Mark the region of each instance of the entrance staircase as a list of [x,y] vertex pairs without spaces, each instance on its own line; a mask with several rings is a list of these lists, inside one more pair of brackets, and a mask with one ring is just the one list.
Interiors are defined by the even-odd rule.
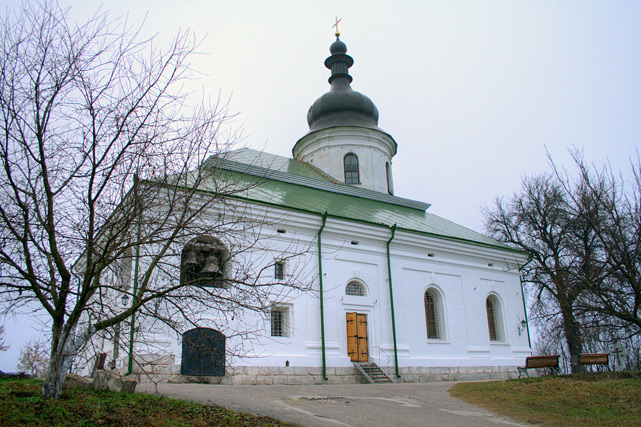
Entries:
[[371,362],[364,363],[354,362],[354,365],[358,371],[362,374],[369,383],[375,384],[390,383],[394,383],[375,363]]

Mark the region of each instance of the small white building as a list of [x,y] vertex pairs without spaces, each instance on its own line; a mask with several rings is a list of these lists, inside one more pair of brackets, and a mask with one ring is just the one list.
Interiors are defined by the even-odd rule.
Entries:
[[[162,337],[160,331],[157,342],[166,342],[164,358],[175,362],[185,376],[206,376],[210,382],[235,383],[289,383],[294,384],[359,382],[359,373],[354,363],[374,362],[395,381],[420,381],[510,377],[531,353],[518,266],[525,262],[526,256],[488,237],[429,213],[429,204],[394,196],[392,165],[398,146],[393,137],[378,127],[378,111],[371,99],[351,89],[348,69],[353,62],[344,43],[337,38],[324,65],[331,70],[331,90],[316,100],[307,114],[310,131],[293,146],[293,159],[245,149],[208,161],[202,166],[222,170],[239,182],[259,182],[236,196],[233,203],[245,203],[247,212],[267,224],[261,232],[270,242],[269,254],[261,261],[277,281],[289,275],[307,278],[314,288],[308,292],[295,292],[273,304],[266,323],[257,314],[248,312],[245,324],[254,324],[263,329],[240,357],[222,357],[223,349],[237,348],[236,338],[224,330],[194,330]],[[211,260],[224,258],[227,245],[224,235],[189,243],[182,252],[183,264],[200,262],[205,270]],[[203,366],[203,358],[193,362],[185,355],[202,345],[218,357],[215,367]],[[293,246],[310,248],[301,257],[287,258]],[[198,341],[205,336],[212,338],[211,345]],[[209,253],[199,252],[199,247],[209,245]]]

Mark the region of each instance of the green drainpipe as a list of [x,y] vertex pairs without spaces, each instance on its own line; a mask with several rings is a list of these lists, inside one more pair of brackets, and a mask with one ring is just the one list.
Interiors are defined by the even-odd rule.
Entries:
[[322,214],[322,224],[319,230],[317,235],[318,255],[319,277],[320,299],[321,332],[322,354],[322,369],[323,379],[327,381],[326,366],[326,350],[324,326],[324,306],[323,279],[322,264],[321,241],[321,234],[326,224],[327,216],[327,212]]
[[519,273],[519,278],[521,287],[522,299],[526,324],[527,333],[528,337],[528,343],[531,350],[531,343],[529,327],[529,321],[528,321],[526,305],[524,296],[523,283],[522,279],[520,274]]
[[391,227],[391,236],[387,243],[387,258],[388,270],[389,286],[390,296],[391,314],[392,324],[393,340],[394,348],[395,370],[396,377],[400,378],[398,362],[397,338],[396,335],[395,318],[394,307],[393,294],[392,275],[391,266],[390,245],[395,236],[396,224]]
[[[139,212],[136,241],[137,239],[134,272],[134,280],[132,298],[132,307],[136,302],[136,298],[138,285],[139,265],[140,243],[141,225],[141,212]],[[126,375],[131,375],[133,368],[133,349],[134,343],[135,321],[135,310],[131,316],[129,344],[128,369]],[[138,203],[137,197],[137,193],[139,182],[138,177],[135,173],[134,178],[134,197],[136,198],[135,203]]]

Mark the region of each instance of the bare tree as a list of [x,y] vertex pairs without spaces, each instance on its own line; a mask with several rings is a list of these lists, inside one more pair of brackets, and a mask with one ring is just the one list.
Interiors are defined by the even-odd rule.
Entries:
[[27,374],[40,378],[44,377],[49,360],[45,347],[45,344],[35,341],[29,341],[21,350],[18,362],[18,370]]
[[514,195],[508,202],[499,197],[493,209],[485,209],[486,228],[490,235],[530,254],[530,260],[522,269],[522,275],[525,282],[533,287],[534,296],[540,319],[560,316],[563,332],[570,352],[573,372],[578,369],[578,356],[582,351],[582,343],[580,325],[576,317],[576,303],[582,292],[583,288],[573,275],[572,270],[576,262],[575,254],[571,251],[574,222],[568,207],[567,196],[553,175],[542,175],[524,179],[522,193]]
[[624,191],[623,180],[607,167],[600,171],[587,165],[579,151],[573,148],[572,154],[577,170],[575,177],[559,167],[549,157],[552,173],[524,178],[521,192],[507,202],[499,197],[493,209],[486,209],[486,228],[492,236],[529,253],[531,259],[523,268],[523,277],[533,297],[533,312],[545,337],[563,337],[567,345],[572,372],[581,371],[577,356],[586,349],[603,351],[605,341],[629,340],[641,332],[640,318],[641,294],[641,212],[639,208],[641,197],[639,162],[633,163],[633,178],[630,192]]
[[[189,33],[179,33],[165,52],[157,50],[150,40],[139,41],[139,33],[122,20],[111,20],[107,14],[98,14],[81,26],[73,26],[56,2],[28,2],[2,20],[0,115],[0,263],[3,267],[0,296],[6,310],[13,311],[36,303],[51,319],[50,361],[42,392],[45,397],[59,398],[66,373],[75,358],[97,334],[110,333],[125,319],[137,328],[153,329],[156,321],[178,330],[208,322],[207,310],[231,316],[240,309],[265,311],[274,291],[263,277],[260,254],[271,248],[260,240],[262,223],[250,222],[246,204],[228,197],[257,185],[216,169],[216,158],[223,158],[237,137],[226,127],[230,117],[226,105],[206,103],[190,108],[182,82],[192,77],[188,61],[198,44]],[[299,285],[288,277],[279,289],[281,296]],[[191,259],[206,257],[207,267],[193,272]],[[120,302],[124,295],[130,302],[124,307]]]
[[554,168],[557,178],[561,182],[570,198],[576,215],[584,225],[586,239],[591,239],[592,251],[587,252],[580,247],[576,249],[586,261],[586,267],[580,270],[578,276],[588,291],[579,302],[579,307],[583,312],[589,325],[603,329],[607,328],[618,331],[618,335],[621,339],[641,334],[641,163],[638,157],[631,162],[632,172],[627,188],[621,174],[615,174],[608,164],[600,170],[587,164],[578,150],[573,150],[572,154],[578,173],[574,180],[564,171]]

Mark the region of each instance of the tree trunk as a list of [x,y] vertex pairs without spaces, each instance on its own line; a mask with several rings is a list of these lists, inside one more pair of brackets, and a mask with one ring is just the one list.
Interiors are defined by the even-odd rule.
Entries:
[[580,326],[574,317],[572,310],[571,303],[561,303],[561,311],[563,322],[563,326],[567,344],[569,349],[570,355],[571,372],[576,373],[585,371],[579,363],[579,354],[582,353],[582,343]]
[[46,398],[58,399],[61,395],[63,383],[69,368],[74,358],[74,356],[63,350],[63,346],[59,345],[55,351],[52,351],[48,368],[44,383],[41,391],[41,395]]
[[75,337],[75,326],[71,328],[68,324],[57,330],[54,327],[52,342],[56,343],[55,347],[52,347],[48,369],[43,386],[41,391],[41,395],[46,398],[58,399],[62,392],[63,383],[79,349],[86,341],[89,335],[89,331],[79,337]]

